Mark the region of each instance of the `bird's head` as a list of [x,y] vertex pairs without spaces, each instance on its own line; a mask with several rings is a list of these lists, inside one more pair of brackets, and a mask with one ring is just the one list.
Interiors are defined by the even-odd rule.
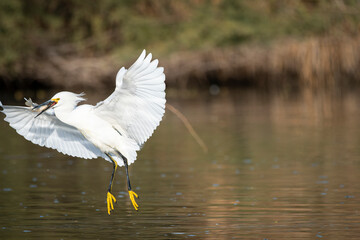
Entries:
[[36,117],[40,115],[50,108],[65,107],[73,108],[80,102],[85,100],[82,96],[86,95],[83,93],[78,94],[70,92],[64,91],[56,94],[49,100],[45,102],[34,107],[33,109],[41,109],[41,111]]

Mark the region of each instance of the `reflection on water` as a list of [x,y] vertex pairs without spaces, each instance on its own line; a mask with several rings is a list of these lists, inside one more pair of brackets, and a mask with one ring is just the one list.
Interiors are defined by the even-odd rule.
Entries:
[[125,239],[135,238],[174,239],[357,239],[360,232],[359,199],[360,145],[360,97],[355,93],[340,95],[300,93],[296,95],[284,94],[268,94],[245,91],[222,93],[219,97],[181,100],[169,99],[170,103],[182,110],[209,147],[209,151],[206,155],[186,131],[180,121],[172,114],[168,112],[159,128],[140,153],[136,162],[130,166],[132,184],[139,196],[140,212],[134,211],[127,196],[124,169],[119,169],[114,188],[118,201],[114,213],[107,217],[105,199],[112,168],[111,164],[103,160],[83,160],[62,155],[54,151],[33,145],[16,134],[4,121],[0,121],[0,239],[104,239],[108,238]]

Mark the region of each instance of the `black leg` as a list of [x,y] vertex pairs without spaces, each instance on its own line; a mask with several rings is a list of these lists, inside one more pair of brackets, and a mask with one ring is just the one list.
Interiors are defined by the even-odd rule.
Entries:
[[128,188],[129,192],[131,190],[131,186],[130,181],[128,170],[128,163],[126,158],[122,156],[125,167],[126,174],[127,178]]
[[113,165],[113,170],[109,186],[108,191],[111,192],[112,188],[112,184],[114,179],[115,173],[117,169],[117,164],[109,154],[105,153],[110,159],[112,161]]
[[113,164],[113,170],[109,186],[107,196],[107,206],[109,216],[111,212],[113,209],[114,211],[114,206],[113,206],[116,201],[116,200],[112,193],[111,194],[112,188],[112,184],[114,179],[115,173],[117,169],[117,164],[115,160],[109,155],[111,154],[105,153],[109,158],[112,162]]
[[135,198],[138,198],[138,196],[135,192],[130,189],[132,189],[131,187],[129,175],[128,169],[128,165],[127,158],[123,156],[120,152],[117,152],[121,157],[123,160],[125,166],[126,176],[127,176],[128,190],[130,199],[136,211],[137,209],[138,211],[138,205],[135,200]]

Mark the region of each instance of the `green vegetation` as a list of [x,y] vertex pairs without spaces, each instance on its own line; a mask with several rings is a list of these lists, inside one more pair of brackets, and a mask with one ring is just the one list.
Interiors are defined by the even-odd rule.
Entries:
[[27,78],[25,70],[34,59],[46,59],[53,55],[71,57],[69,56],[86,57],[111,56],[124,59],[139,53],[141,49],[146,48],[163,56],[182,51],[203,51],[240,46],[248,44],[267,45],[275,40],[291,38],[302,39],[312,36],[357,36],[360,26],[360,2],[355,0],[339,0],[335,1],[319,0],[305,0],[301,1],[281,0],[239,0],[235,1],[217,0],[185,0],[181,1],[157,0],[140,0],[136,1],[126,0],[104,0],[100,1],[64,0],[1,0],[0,5],[0,77],[5,78]]

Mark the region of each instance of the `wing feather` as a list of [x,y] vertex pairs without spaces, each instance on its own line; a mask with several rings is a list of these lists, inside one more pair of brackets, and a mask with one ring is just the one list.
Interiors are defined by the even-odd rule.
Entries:
[[55,115],[52,115],[44,113],[36,118],[37,112],[32,111],[30,107],[4,106],[0,101],[0,105],[3,109],[2,111],[6,116],[4,120],[21,135],[26,139],[36,144],[50,148],[55,149],[60,152],[71,156],[90,159],[91,158],[103,157],[107,160],[110,160],[103,153],[83,136],[79,130],[58,120]]
[[138,74],[136,77],[140,79],[139,80],[149,75],[153,75],[155,71],[157,71],[158,60],[156,59],[153,61],[152,61],[146,69]]
[[150,53],[146,56],[145,49],[136,61],[128,70],[121,68],[116,77],[116,89],[108,98],[103,101],[98,103],[94,108],[94,112],[99,116],[105,119],[112,124],[114,128],[118,129],[121,134],[125,134],[126,136],[135,140],[140,147],[147,139],[148,139],[159,124],[165,112],[165,78],[164,69],[158,66],[158,59],[151,61],[153,55]]

